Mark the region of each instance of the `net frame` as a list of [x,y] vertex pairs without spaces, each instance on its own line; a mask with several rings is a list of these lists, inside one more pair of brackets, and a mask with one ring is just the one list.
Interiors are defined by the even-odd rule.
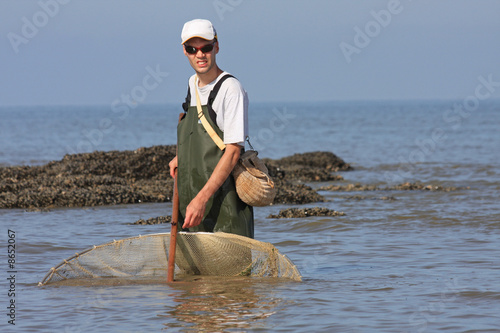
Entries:
[[[297,281],[302,280],[299,270],[288,257],[280,253],[274,245],[246,237],[222,232],[211,233],[203,232],[177,232],[175,271],[176,279],[192,275],[270,277],[286,278]],[[143,281],[166,281],[168,262],[168,252],[170,240],[170,233],[157,233],[126,238],[91,247],[63,260],[57,265],[51,268],[40,282],[39,286],[72,280],[121,279],[136,283]]]

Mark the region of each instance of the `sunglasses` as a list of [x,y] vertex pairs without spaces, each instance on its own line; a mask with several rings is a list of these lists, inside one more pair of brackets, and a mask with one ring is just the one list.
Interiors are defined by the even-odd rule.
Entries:
[[187,45],[186,44],[184,45],[185,49],[188,54],[195,54],[199,51],[201,51],[203,53],[208,53],[212,51],[216,42],[215,41],[210,44],[208,44],[198,48],[193,46]]

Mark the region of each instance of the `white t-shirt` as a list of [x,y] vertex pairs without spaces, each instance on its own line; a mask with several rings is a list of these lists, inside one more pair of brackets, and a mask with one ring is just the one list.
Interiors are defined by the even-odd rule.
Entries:
[[[224,134],[224,144],[237,144],[244,145],[244,141],[248,134],[248,97],[246,92],[239,81],[234,78],[227,78],[221,86],[219,91],[212,105],[212,107],[217,116],[216,119],[217,126],[221,129]],[[206,105],[208,100],[209,95],[218,81],[225,75],[230,73],[224,72],[215,80],[203,87],[198,87],[201,105]],[[195,74],[189,78],[189,83],[191,94],[191,106],[196,106],[195,79]]]

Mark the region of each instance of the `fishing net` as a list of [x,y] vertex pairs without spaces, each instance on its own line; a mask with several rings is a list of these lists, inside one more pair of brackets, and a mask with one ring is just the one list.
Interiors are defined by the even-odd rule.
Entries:
[[[197,233],[179,232],[177,236],[175,263],[175,274],[176,280],[183,276],[196,275],[219,276],[235,276],[278,277],[301,281],[301,276],[296,266],[284,255],[279,252],[272,244],[263,242],[237,235],[219,232],[215,233]],[[159,233],[117,240],[90,248],[63,261],[48,272],[38,285],[44,285],[57,282],[78,281],[93,279],[127,279],[135,281],[145,280],[154,281],[166,281],[170,238],[170,233]]]

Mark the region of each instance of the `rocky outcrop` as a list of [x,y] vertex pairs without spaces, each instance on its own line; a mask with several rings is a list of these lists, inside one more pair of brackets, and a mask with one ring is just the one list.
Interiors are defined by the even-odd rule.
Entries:
[[[0,168],[0,208],[15,208],[42,209],[56,207],[80,207],[148,202],[170,202],[173,190],[173,181],[169,174],[169,162],[175,155],[176,146],[155,146],[131,151],[119,151],[101,152],[67,155],[61,160],[52,162],[42,166],[17,166]],[[299,204],[324,201],[323,197],[303,182],[337,180],[342,178],[333,174],[334,171],[351,169],[349,165],[330,152],[316,152],[312,153],[298,154],[276,160],[264,159],[276,184],[278,190],[274,203]]]
[[312,208],[301,208],[303,209],[295,208],[290,208],[282,210],[276,215],[271,214],[267,218],[274,218],[278,219],[285,218],[298,218],[316,216],[344,216],[345,213],[325,208],[317,207]]

